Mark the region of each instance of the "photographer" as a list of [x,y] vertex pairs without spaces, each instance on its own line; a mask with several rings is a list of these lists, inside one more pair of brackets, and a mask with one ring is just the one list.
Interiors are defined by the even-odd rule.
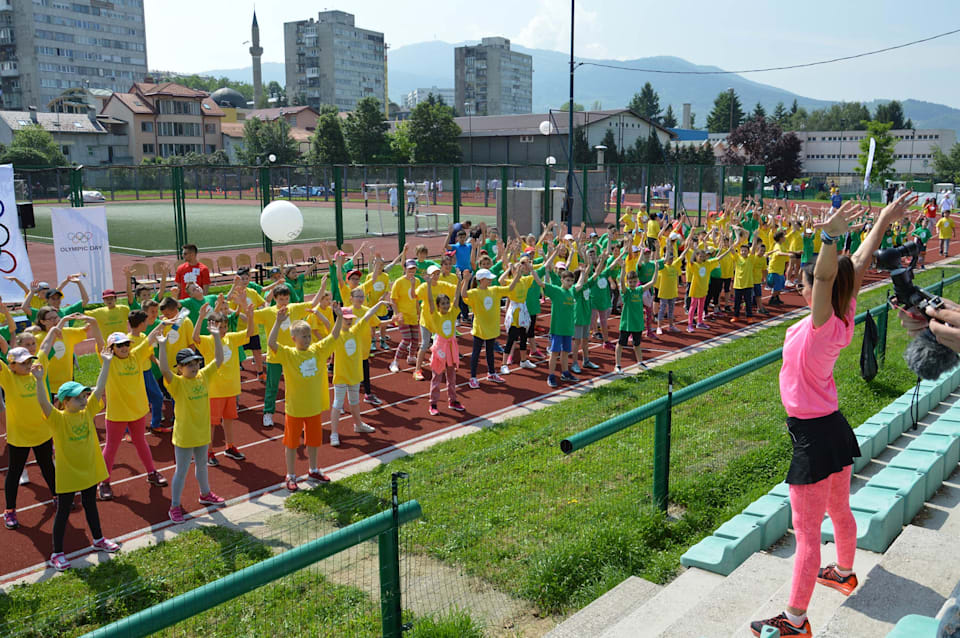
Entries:
[[[765,625],[777,628],[782,636],[813,636],[806,613],[816,582],[849,595],[858,584],[853,565],[856,546],[856,524],[848,504],[853,457],[861,455],[852,429],[839,410],[833,371],[836,360],[853,336],[857,293],[886,229],[904,216],[914,199],[909,192],[883,208],[870,232],[852,257],[838,256],[837,240],[850,230],[850,223],[864,212],[862,208],[848,201],[839,210],[833,209],[826,220],[813,227],[821,233],[822,245],[817,261],[802,268],[800,291],[812,312],[787,330],[783,350],[783,362],[779,378],[781,398],[787,415],[787,427],[793,443],[793,453],[787,477],[797,546],[789,602],[785,612],[775,617],[750,623],[752,632],[759,637]],[[826,512],[833,522],[838,562],[820,569],[821,525]]]

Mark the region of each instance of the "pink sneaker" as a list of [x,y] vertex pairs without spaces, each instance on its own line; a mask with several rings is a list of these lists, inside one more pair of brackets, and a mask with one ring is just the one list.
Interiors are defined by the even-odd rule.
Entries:
[[478,380],[474,377],[470,377],[468,384],[470,388],[474,389],[478,389],[479,388],[479,384]]
[[708,324],[704,323],[699,323],[695,326],[699,329],[710,329],[710,327]]
[[112,540],[106,538],[102,538],[98,541],[94,542],[92,546],[94,550],[103,551],[109,553],[114,553],[120,550],[120,545]]
[[184,522],[185,518],[185,513],[184,509],[180,506],[171,507],[168,511],[168,515],[171,521],[175,523],[180,523]]
[[58,571],[65,571],[71,568],[71,562],[67,559],[63,553],[57,553],[51,555],[50,562],[53,567]]
[[449,402],[448,407],[458,412],[462,412],[465,411],[465,407],[459,401]]
[[505,380],[498,374],[491,374],[486,378],[490,381],[496,383],[505,383]]
[[226,500],[211,491],[206,494],[199,497],[199,503],[207,505],[223,505]]
[[439,410],[435,404],[431,404],[429,408],[429,414],[432,416],[436,416],[440,414]]
[[608,350],[615,351],[616,347],[616,343],[611,341],[609,342],[604,342],[603,347],[604,349]]

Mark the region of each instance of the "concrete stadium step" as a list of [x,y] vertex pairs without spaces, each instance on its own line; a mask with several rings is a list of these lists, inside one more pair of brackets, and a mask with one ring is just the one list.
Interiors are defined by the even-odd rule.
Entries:
[[[697,568],[690,568],[683,573],[644,604],[629,614],[621,618],[600,634],[597,638],[636,638],[640,636],[658,636],[674,623],[687,615],[688,611],[711,594],[721,584],[725,581],[725,577]],[[699,632],[690,636],[701,636]]]
[[570,617],[547,634],[544,638],[579,638],[599,636],[622,618],[629,615],[659,593],[664,587],[638,577],[630,577],[581,610]]

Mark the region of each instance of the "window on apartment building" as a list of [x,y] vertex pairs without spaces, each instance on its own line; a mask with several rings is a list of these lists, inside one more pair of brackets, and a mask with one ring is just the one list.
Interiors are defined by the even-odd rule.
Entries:
[[211,123],[206,123],[208,124],[204,124],[204,130],[206,134],[215,134],[216,132],[216,125]]
[[155,149],[154,144],[146,143],[145,142],[142,146],[142,152],[145,154],[155,154]]
[[216,153],[217,149],[216,145],[212,145],[208,144],[207,146],[206,144],[206,153],[209,154]]
[[143,132],[152,133],[154,129],[153,122],[143,121],[141,124],[141,131]]

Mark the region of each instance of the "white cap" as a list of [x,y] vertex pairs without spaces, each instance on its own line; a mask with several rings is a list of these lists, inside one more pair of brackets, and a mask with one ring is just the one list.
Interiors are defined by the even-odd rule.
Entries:
[[427,275],[431,275],[436,272],[440,272],[441,269],[437,266],[435,265],[431,265],[426,269],[426,273]]
[[565,240],[573,240],[574,238],[574,236],[573,235],[568,233],[569,234],[565,234],[563,238]]
[[495,279],[495,275],[488,269],[479,269],[476,273],[475,277],[479,280],[480,279],[487,279],[491,280]]
[[669,239],[672,241],[678,241],[684,238],[679,234],[675,232],[674,232],[670,234]]
[[555,264],[555,268],[558,270],[566,270],[567,266],[566,262],[559,262]]
[[22,363],[31,359],[36,359],[37,357],[33,355],[24,347],[16,347],[9,350],[7,354],[7,359],[15,363]]

